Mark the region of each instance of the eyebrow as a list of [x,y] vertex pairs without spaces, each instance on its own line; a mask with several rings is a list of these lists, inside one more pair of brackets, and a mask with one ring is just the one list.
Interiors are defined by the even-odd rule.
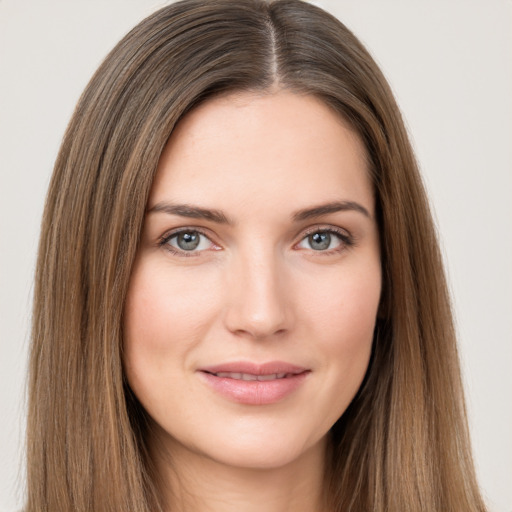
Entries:
[[295,213],[292,217],[294,221],[302,221],[308,219],[342,211],[356,211],[371,219],[371,215],[367,209],[359,203],[351,201],[336,201],[301,210]]
[[209,220],[221,224],[233,224],[233,222],[228,219],[222,211],[215,209],[202,208],[197,206],[193,206],[188,204],[175,204],[163,202],[157,204],[148,210],[147,213],[160,212],[166,213],[172,215],[176,215],[184,217]]
[[[199,219],[205,219],[220,224],[234,225],[234,222],[227,217],[221,210],[215,209],[204,208],[187,204],[176,204],[165,202],[160,202],[148,210],[147,213],[151,213],[158,212],[190,218]],[[334,201],[298,211],[292,215],[292,221],[297,222],[341,211],[355,211],[360,213],[369,218],[371,218],[369,211],[359,203],[351,201]]]

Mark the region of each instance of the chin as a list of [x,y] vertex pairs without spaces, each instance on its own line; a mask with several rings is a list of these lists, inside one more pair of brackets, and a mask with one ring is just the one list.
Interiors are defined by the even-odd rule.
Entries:
[[281,435],[274,433],[263,436],[261,432],[257,432],[252,435],[246,435],[232,436],[226,439],[218,440],[208,446],[201,447],[196,453],[205,456],[218,463],[227,466],[250,470],[268,470],[281,468],[318,454],[323,457],[327,435],[318,440],[306,440],[292,437],[287,433]]

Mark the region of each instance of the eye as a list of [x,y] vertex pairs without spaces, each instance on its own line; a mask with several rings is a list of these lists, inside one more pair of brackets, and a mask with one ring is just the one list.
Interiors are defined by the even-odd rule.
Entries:
[[300,241],[297,247],[303,249],[308,249],[316,251],[323,252],[342,250],[344,247],[352,245],[352,241],[350,236],[332,229],[318,229],[311,232]]
[[172,233],[161,240],[161,245],[165,247],[172,252],[181,255],[193,255],[190,253],[197,253],[206,250],[216,248],[216,247],[208,237],[202,233],[196,230],[190,229]]

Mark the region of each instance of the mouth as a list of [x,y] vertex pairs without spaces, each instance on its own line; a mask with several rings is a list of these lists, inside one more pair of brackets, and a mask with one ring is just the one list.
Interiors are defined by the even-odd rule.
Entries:
[[276,373],[270,374],[258,375],[247,373],[225,372],[215,372],[210,374],[221,378],[228,378],[236,380],[253,381],[267,381],[292,377],[297,374],[291,373]]
[[208,387],[217,394],[230,401],[248,405],[265,405],[279,402],[295,392],[303,383],[311,371],[307,368],[277,361],[261,364],[246,362],[237,362],[227,363],[215,366],[202,368],[198,370],[199,375]]

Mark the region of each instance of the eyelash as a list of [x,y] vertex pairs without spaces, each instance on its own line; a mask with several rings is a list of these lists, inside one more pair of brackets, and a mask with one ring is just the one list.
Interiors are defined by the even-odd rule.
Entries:
[[169,241],[183,233],[197,233],[203,236],[209,240],[213,244],[210,238],[205,232],[198,228],[190,228],[184,227],[166,234],[162,236],[158,243],[158,245],[173,254],[182,257],[195,257],[199,256],[202,251],[190,251],[180,250],[170,245]]
[[[320,255],[329,255],[341,252],[354,246],[355,242],[353,236],[342,230],[332,227],[326,227],[316,226],[305,231],[296,246],[309,236],[318,233],[322,233],[334,235],[340,239],[340,246],[333,249],[315,251],[314,249],[309,249]],[[185,228],[187,227],[164,234],[158,241],[158,245],[173,254],[182,257],[197,257],[204,251],[190,251],[180,250],[170,245],[169,241],[183,233],[197,233],[207,238],[213,244],[210,238],[205,232],[198,228]]]
[[326,256],[341,252],[354,246],[355,242],[354,237],[347,232],[343,230],[333,227],[326,227],[316,226],[312,228],[307,230],[303,234],[299,243],[301,242],[311,235],[318,233],[324,233],[334,235],[339,238],[341,242],[340,247],[335,248],[322,251],[316,251],[313,249],[309,249],[320,255]]

